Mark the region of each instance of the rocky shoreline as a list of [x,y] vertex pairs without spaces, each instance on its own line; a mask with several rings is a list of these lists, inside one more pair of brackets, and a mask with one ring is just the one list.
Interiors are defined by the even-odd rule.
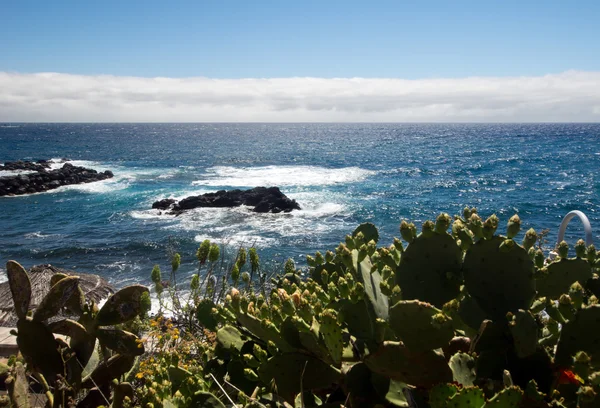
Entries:
[[99,172],[95,170],[73,165],[69,163],[65,163],[61,168],[52,170],[49,162],[43,160],[36,162],[24,161],[12,162],[8,162],[0,166],[0,171],[33,171],[31,173],[0,177],[0,196],[10,196],[30,194],[51,190],[62,186],[94,182],[103,180],[114,177],[112,171]]
[[212,193],[208,193],[196,196],[187,197],[179,201],[172,199],[164,199],[153,203],[152,208],[162,210],[169,210],[169,214],[178,215],[187,210],[202,207],[235,207],[243,205],[255,207],[251,211],[261,213],[274,213],[289,212],[302,209],[298,203],[281,192],[278,187],[257,187],[247,190],[241,190],[237,189],[228,191],[222,190]]

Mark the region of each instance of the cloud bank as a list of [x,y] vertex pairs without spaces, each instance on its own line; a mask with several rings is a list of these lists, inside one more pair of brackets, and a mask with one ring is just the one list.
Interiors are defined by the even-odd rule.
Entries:
[[524,77],[475,77],[451,79],[423,79],[419,80],[354,78],[283,78],[215,79],[199,77],[191,78],[154,78],[111,76],[91,76],[54,73],[27,74],[0,72],[0,122],[328,122],[600,122],[600,72],[569,71],[558,74]]

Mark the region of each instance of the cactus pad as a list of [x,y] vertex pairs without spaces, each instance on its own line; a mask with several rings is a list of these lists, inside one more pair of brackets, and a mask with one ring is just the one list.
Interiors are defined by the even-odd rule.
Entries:
[[47,325],[48,328],[52,333],[59,334],[70,337],[80,338],[86,336],[87,332],[84,326],[79,323],[69,319],[64,319]]
[[51,332],[43,323],[26,318],[27,319],[20,319],[17,323],[18,334],[17,339],[19,350],[23,355],[30,366],[39,369],[49,382],[53,382],[58,374],[64,375],[64,369],[62,357],[58,351],[56,341]]
[[429,403],[431,408],[446,408],[448,403],[453,396],[458,392],[458,388],[453,384],[437,384],[430,390],[429,395]]
[[364,360],[365,364],[374,372],[395,380],[399,381],[415,386],[423,386],[427,387],[442,382],[452,382],[452,373],[442,352],[431,350],[418,353],[412,352],[401,342],[384,341],[374,353],[368,355]]
[[512,335],[515,348],[518,358],[524,358],[535,353],[538,345],[538,326],[532,314],[528,311],[519,310],[512,316],[512,320],[509,323],[509,328]]
[[101,362],[90,375],[83,379],[82,387],[86,389],[90,389],[94,387],[109,384],[113,379],[118,378],[129,371],[135,362],[135,356],[116,355],[106,360]]
[[110,296],[98,313],[96,317],[96,324],[99,326],[106,326],[120,324],[124,323],[133,319],[143,311],[143,294],[149,292],[147,287],[140,285],[131,285],[120,290],[116,293]]
[[451,318],[444,314],[438,309],[427,303],[416,300],[402,300],[390,308],[390,327],[394,332],[404,343],[408,348],[414,351],[421,351],[430,350],[443,347],[448,344],[454,335],[454,331]]
[[578,311],[573,319],[567,323],[563,325],[559,340],[557,346],[555,360],[558,365],[567,367],[571,365],[573,356],[579,351],[584,351],[592,357],[592,361],[600,359],[600,331],[592,329],[600,325],[600,305],[592,305]]
[[24,319],[26,316],[29,309],[31,298],[31,284],[26,271],[18,262],[9,260],[6,265],[6,269],[10,288],[15,307],[15,313],[19,319]]
[[362,223],[356,228],[352,234],[352,237],[356,237],[359,232],[362,232],[364,236],[364,243],[368,243],[372,240],[378,243],[379,235],[378,230],[374,224],[370,223]]
[[235,350],[239,353],[241,349],[245,342],[244,337],[238,329],[230,325],[226,325],[217,331],[217,341],[220,346],[226,350]]
[[78,290],[79,277],[71,276],[62,279],[52,286],[35,311],[32,318],[37,321],[43,321],[54,316],[59,312]]
[[475,299],[482,310],[489,314],[492,319],[499,321],[505,319],[506,313],[510,311],[515,312],[520,309],[528,310],[535,296],[535,281],[533,275],[533,263],[525,249],[515,243],[509,250],[503,250],[499,247],[505,242],[504,238],[496,236],[489,239],[477,241],[466,253],[463,265],[464,282],[469,294]]
[[474,387],[465,387],[458,390],[456,394],[448,399],[446,407],[449,408],[482,408],[485,403],[485,398],[483,392],[480,388]]
[[12,407],[23,408],[29,408],[30,406],[28,390],[29,386],[26,375],[24,365],[20,362],[16,362],[14,372],[7,378],[6,383]]
[[219,321],[213,310],[217,307],[212,300],[208,298],[203,298],[197,306],[196,315],[197,318],[200,323],[209,330],[216,331]]
[[337,316],[334,311],[330,309],[326,309],[321,315],[321,319],[319,332],[328,351],[333,361],[336,365],[340,364],[342,356],[343,346],[342,330],[337,320]]
[[260,379],[267,384],[274,380],[277,390],[277,394],[288,402],[293,404],[295,395],[301,391],[300,387],[302,383],[302,390],[316,390],[329,388],[333,384],[339,383],[341,376],[340,371],[316,358],[300,353],[285,353],[287,354],[276,355],[261,365],[258,371]]
[[539,296],[545,296],[554,299],[558,298],[560,295],[568,292],[570,287],[573,283],[578,282],[582,285],[586,285],[587,281],[592,277],[592,269],[590,265],[586,260],[579,258],[573,259],[562,259],[552,263],[547,266],[547,273],[542,274],[536,281],[536,286]]
[[439,308],[459,294],[461,259],[461,251],[452,236],[445,232],[443,233],[433,233],[429,236],[421,234],[410,243],[405,250],[400,260],[400,264],[396,270],[396,281],[402,290],[403,299],[418,299],[422,301],[431,303]]
[[452,370],[454,381],[458,383],[463,386],[473,386],[476,377],[475,368],[476,363],[474,358],[470,355],[466,353],[459,352],[455,354],[450,358],[449,363],[450,369]]
[[99,328],[96,332],[96,336],[101,345],[120,354],[137,356],[143,354],[145,350],[143,343],[137,336],[132,333],[118,329],[111,329]]

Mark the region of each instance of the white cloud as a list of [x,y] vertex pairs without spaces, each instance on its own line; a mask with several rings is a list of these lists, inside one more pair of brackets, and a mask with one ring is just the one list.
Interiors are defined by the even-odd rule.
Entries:
[[406,122],[539,122],[600,121],[600,72],[569,71],[558,74],[530,77],[475,77],[451,79],[423,79],[419,80],[351,78],[278,78],[266,79],[154,78],[107,76],[90,76],[54,73],[27,74],[0,72],[0,121],[85,122],[238,122],[373,121]]

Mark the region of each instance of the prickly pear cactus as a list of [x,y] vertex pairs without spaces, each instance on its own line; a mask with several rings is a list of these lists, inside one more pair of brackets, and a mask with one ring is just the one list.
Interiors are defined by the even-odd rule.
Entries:
[[7,275],[11,292],[15,307],[15,313],[19,319],[24,319],[26,316],[29,309],[31,298],[31,284],[26,271],[17,261],[9,260],[6,265]]
[[563,258],[547,265],[546,272],[538,274],[536,281],[536,286],[539,296],[545,296],[556,300],[560,295],[568,292],[569,288],[573,283],[578,282],[582,285],[586,285],[587,281],[592,277],[592,268],[586,259],[578,258],[569,259]]
[[191,400],[190,406],[196,407],[211,408],[226,408],[224,404],[214,395],[212,393],[204,392],[198,392],[194,394]]
[[30,318],[20,319],[17,323],[17,344],[27,363],[31,368],[38,369],[50,383],[54,382],[58,375],[64,375],[64,367],[62,357],[58,351],[56,341],[50,330],[41,322],[35,321]]
[[463,264],[464,283],[469,293],[476,301],[483,311],[487,313],[492,319],[502,321],[508,311],[516,312],[520,309],[528,310],[536,294],[533,272],[533,263],[525,249],[512,240],[506,239],[499,236],[495,236],[488,239],[479,239],[466,253]]
[[443,347],[447,345],[454,335],[452,319],[446,315],[440,310],[427,303],[416,300],[404,300],[396,303],[390,310],[390,327],[409,349],[415,351],[425,351]]
[[450,357],[449,363],[448,363],[453,374],[454,381],[463,386],[473,386],[476,376],[475,368],[476,364],[475,359],[470,355],[466,353],[459,352]]
[[518,357],[523,358],[527,357],[535,353],[538,346],[538,334],[539,328],[532,314],[528,311],[519,310],[510,317],[509,328],[512,335],[515,348]]
[[85,389],[90,389],[99,385],[108,384],[114,379],[118,378],[129,371],[133,367],[135,360],[135,356],[116,355],[106,360],[101,362],[90,375],[83,379],[81,386]]
[[120,354],[137,356],[143,354],[145,350],[142,341],[137,336],[132,333],[120,329],[98,328],[95,333],[101,345]]
[[79,277],[71,276],[62,279],[52,286],[35,311],[32,318],[37,321],[43,321],[56,315],[66,304],[78,290]]
[[[396,270],[396,281],[402,290],[403,300],[416,299],[433,304],[437,307],[441,307],[447,302],[453,299],[458,295],[461,281],[461,263],[462,253],[453,237],[442,227],[428,233],[423,232],[410,242],[401,257],[399,266]],[[441,218],[445,219],[447,215],[443,214],[438,217],[438,225]]]
[[147,287],[140,285],[131,285],[120,290],[107,299],[107,300],[96,316],[96,322],[97,326],[107,326],[121,324],[131,320],[140,314],[143,309],[143,294],[149,292]]
[[6,379],[6,383],[12,407],[23,408],[28,408],[30,407],[28,390],[29,386],[26,375],[24,366],[19,362],[17,362],[11,375]]
[[593,360],[600,358],[600,331],[592,329],[600,325],[600,305],[592,305],[578,311],[573,319],[563,325],[556,351],[555,360],[557,365],[565,367],[569,367],[572,363],[572,359],[578,351],[583,351],[592,357]]
[[293,403],[295,395],[302,390],[317,390],[327,388],[334,384],[338,384],[341,379],[341,372],[335,368],[314,357],[301,353],[286,353],[272,357],[265,363],[261,364],[258,370],[258,374],[262,382],[269,385],[274,379],[278,395],[285,399],[288,403]]
[[332,359],[335,364],[340,365],[341,361],[344,343],[343,345],[342,331],[337,319],[337,313],[331,309],[327,309],[321,313],[320,333]]
[[441,382],[452,382],[452,373],[443,354],[437,350],[430,350],[423,352],[412,352],[401,342],[384,341],[378,349],[364,358],[364,361],[371,371],[395,380],[403,382],[410,385],[428,387]]

